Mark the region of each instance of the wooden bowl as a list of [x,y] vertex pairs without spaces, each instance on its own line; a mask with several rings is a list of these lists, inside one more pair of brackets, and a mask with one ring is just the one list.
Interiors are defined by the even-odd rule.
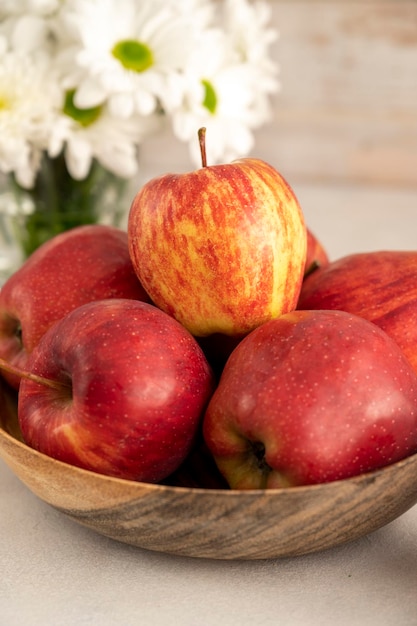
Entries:
[[34,494],[77,522],[115,540],[143,548],[178,555],[219,559],[260,559],[295,556],[327,549],[358,538],[373,531],[397,518],[417,502],[417,454],[380,470],[349,479],[319,485],[272,490],[236,491],[220,489],[147,484],[108,477],[65,464],[35,451],[22,443],[16,416],[16,401],[14,395],[0,388],[0,455],[9,467]]

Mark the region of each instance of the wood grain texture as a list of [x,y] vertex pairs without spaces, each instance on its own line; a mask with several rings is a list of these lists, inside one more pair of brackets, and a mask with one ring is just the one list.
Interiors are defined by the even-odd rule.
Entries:
[[394,520],[417,502],[417,455],[378,471],[350,479],[326,484],[277,490],[240,492],[223,489],[208,489],[144,484],[107,477],[62,463],[32,450],[20,441],[14,402],[4,392],[0,402],[0,456],[27,487],[40,498],[78,523],[115,540],[146,549],[184,556],[231,560],[264,559],[302,555],[336,546],[363,536]]

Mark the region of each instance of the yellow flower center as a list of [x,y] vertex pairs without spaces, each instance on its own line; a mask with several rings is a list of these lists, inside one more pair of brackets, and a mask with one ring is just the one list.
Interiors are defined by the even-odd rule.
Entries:
[[3,110],[10,110],[12,107],[12,102],[10,96],[6,93],[0,93],[0,111]]

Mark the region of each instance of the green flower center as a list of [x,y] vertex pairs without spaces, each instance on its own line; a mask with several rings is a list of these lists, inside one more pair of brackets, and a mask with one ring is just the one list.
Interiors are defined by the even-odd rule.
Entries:
[[211,114],[215,114],[217,106],[217,97],[216,92],[212,84],[208,80],[202,79],[202,83],[205,89],[204,99],[202,104]]
[[84,127],[86,127],[95,122],[99,117],[101,113],[102,107],[100,106],[90,108],[80,109],[75,105],[74,100],[75,90],[70,90],[66,92],[64,105],[63,108],[63,112]]
[[140,73],[145,71],[154,64],[153,54],[150,48],[145,44],[139,41],[133,40],[121,40],[112,48],[112,53],[115,58],[120,61],[124,68]]

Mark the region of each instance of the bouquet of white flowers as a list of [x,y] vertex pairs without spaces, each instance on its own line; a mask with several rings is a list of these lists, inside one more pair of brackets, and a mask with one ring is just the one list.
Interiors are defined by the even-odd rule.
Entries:
[[246,155],[253,147],[253,130],[269,120],[270,95],[278,89],[277,66],[270,57],[270,47],[277,34],[270,26],[270,7],[260,0],[19,0],[0,0],[0,173],[12,176],[17,188],[29,190],[33,198],[37,188],[55,184],[54,195],[60,199],[61,210],[66,197],[75,189],[74,201],[81,207],[85,181],[91,198],[97,169],[122,179],[133,177],[138,171],[138,148],[146,137],[169,123],[176,138],[189,144],[191,160],[198,164],[197,129],[205,125],[210,141],[207,148],[209,162],[214,163]]

